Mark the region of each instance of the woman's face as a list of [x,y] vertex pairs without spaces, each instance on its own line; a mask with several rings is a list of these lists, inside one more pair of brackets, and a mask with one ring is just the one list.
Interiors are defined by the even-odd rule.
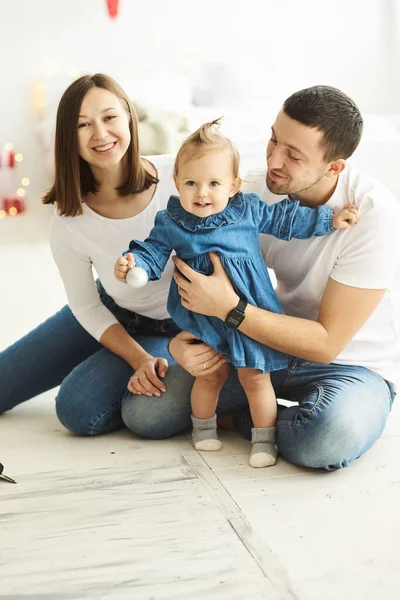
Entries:
[[80,157],[89,163],[92,167],[103,168],[109,168],[118,165],[126,153],[131,140],[129,125],[129,116],[120,99],[108,90],[102,88],[94,87],[86,95],[82,102],[78,123],[78,148]]

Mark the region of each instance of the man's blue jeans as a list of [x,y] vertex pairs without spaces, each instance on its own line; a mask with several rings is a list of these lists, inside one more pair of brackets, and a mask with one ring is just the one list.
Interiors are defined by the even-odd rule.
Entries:
[[[167,391],[161,397],[133,396],[125,389],[133,370],[126,362],[106,349],[83,329],[66,307],[12,346],[0,353],[0,413],[61,384],[56,400],[56,410],[61,423],[72,432],[79,435],[99,435],[126,426],[135,433],[147,438],[162,439],[189,429],[191,425],[190,393],[193,378],[169,357],[167,347],[168,340],[176,332],[170,320],[156,322],[142,318],[116,306],[110,298],[103,296],[103,300],[126,328],[149,353],[169,359],[170,367],[165,380]],[[362,367],[346,367],[333,364],[328,366],[295,359],[287,370],[273,373],[272,380],[278,397],[298,402],[295,406],[279,408],[277,428],[277,441],[280,454],[292,463],[310,467],[320,467],[330,470],[344,467],[372,446],[382,433],[394,398],[393,390],[381,377]],[[231,376],[221,392],[217,413],[222,414],[233,413],[237,429],[250,439],[251,419],[246,399],[235,372],[232,368]]]
[[[334,470],[345,467],[371,447],[379,438],[385,426],[395,395],[391,387],[383,378],[363,367],[336,365],[323,365],[294,358],[289,368],[272,374],[271,378],[278,398],[289,400],[297,403],[289,407],[278,405],[277,442],[279,453],[291,463],[307,467]],[[190,387],[184,389],[189,381],[182,379],[179,396],[169,398],[167,407],[163,398],[145,398],[126,394],[122,403],[122,415],[125,423],[132,431],[144,437],[158,439],[171,436],[190,427]],[[217,410],[218,414],[234,413],[234,425],[247,439],[251,439],[252,423],[247,401],[234,368],[221,393]]]

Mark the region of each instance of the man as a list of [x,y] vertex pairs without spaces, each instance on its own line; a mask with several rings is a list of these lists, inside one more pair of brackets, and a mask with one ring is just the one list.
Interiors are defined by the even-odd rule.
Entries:
[[[361,220],[355,227],[325,237],[287,242],[261,235],[260,242],[268,267],[274,269],[278,282],[277,291],[285,315],[275,314],[248,304],[244,310],[238,311],[239,298],[226,275],[217,256],[213,256],[214,274],[208,278],[193,271],[179,258],[175,259],[176,272],[175,276],[184,306],[195,312],[224,319],[231,315],[242,333],[264,344],[295,357],[288,370],[273,373],[271,378],[278,397],[299,403],[279,410],[277,426],[277,443],[280,454],[294,464],[331,470],[344,467],[372,446],[382,433],[395,395],[395,372],[399,359],[393,298],[390,290],[399,260],[398,226],[400,213],[398,201],[383,185],[345,161],[353,154],[361,138],[363,123],[360,112],[352,100],[339,90],[325,86],[317,86],[296,92],[286,100],[273,125],[267,152],[266,190],[260,188],[260,180],[252,182],[248,191],[255,191],[270,203],[272,194],[288,196],[311,208],[325,204],[336,212],[346,204],[357,204]],[[173,340],[170,345],[171,355],[191,374],[197,377],[215,371],[224,359],[204,344],[181,346]],[[231,406],[232,412],[243,404],[243,391],[233,375],[221,394],[220,402],[223,407]],[[234,414],[233,424],[248,437],[252,426],[248,408]],[[178,337],[191,341],[191,335],[183,331]]]

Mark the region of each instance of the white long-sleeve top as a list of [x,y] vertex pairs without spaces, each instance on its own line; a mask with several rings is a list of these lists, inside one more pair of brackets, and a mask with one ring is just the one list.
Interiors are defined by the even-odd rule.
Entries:
[[173,265],[170,259],[160,280],[149,283],[141,289],[133,289],[124,283],[119,282],[114,275],[114,264],[117,259],[129,246],[129,242],[133,239],[144,240],[152,229],[157,211],[164,209],[171,194],[176,193],[172,175],[174,160],[173,156],[162,155],[147,158],[157,169],[159,181],[154,196],[145,209],[134,217],[123,219],[112,219],[101,216],[84,204],[82,216],[70,217],[62,216],[56,211],[52,219],[50,234],[50,246],[65,288],[70,309],[78,321],[97,341],[109,327],[118,322],[111,312],[102,304],[96,286],[93,266],[106,291],[120,307],[153,319],[164,319],[169,317],[166,306]]

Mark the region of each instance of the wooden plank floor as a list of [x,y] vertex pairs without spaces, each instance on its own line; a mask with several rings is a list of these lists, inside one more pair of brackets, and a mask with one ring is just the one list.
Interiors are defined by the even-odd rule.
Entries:
[[[277,600],[397,600],[400,593],[400,460],[400,413],[396,403],[384,435],[374,448],[344,471],[329,473],[299,469],[281,460],[272,469],[254,470],[248,466],[249,443],[234,433],[222,432],[224,448],[218,453],[197,453],[185,436],[163,441],[143,441],[124,431],[96,438],[76,438],[64,430],[54,414],[54,390],[0,417],[0,458],[6,473],[17,480],[17,486],[0,481],[0,599],[94,599],[177,600],[183,598],[219,600],[247,598]],[[0,265],[5,293],[0,294],[1,333],[0,349],[6,346],[62,305],[65,297],[46,244],[47,221],[35,214],[0,221]]]

